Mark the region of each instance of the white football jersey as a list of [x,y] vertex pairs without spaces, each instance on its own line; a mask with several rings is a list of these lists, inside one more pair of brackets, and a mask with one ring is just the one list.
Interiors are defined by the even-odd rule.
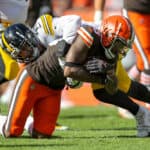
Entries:
[[80,28],[81,24],[81,20],[80,16],[74,15],[65,15],[67,16],[58,17],[57,19],[57,17],[53,19],[53,27],[55,34],[56,38],[61,37],[69,44],[71,44],[75,38],[77,34],[77,30]]
[[60,39],[60,38],[65,40],[68,44],[71,44],[76,36],[77,32],[76,32],[79,28],[81,24],[81,18],[79,16],[73,15],[68,15],[64,16],[58,17],[53,17],[52,20],[52,27],[51,27],[54,33],[54,35],[53,35],[49,32],[46,33],[49,27],[47,27],[47,30],[44,30],[45,26],[51,23],[46,19],[51,19],[45,16],[43,20],[42,17],[39,17],[36,22],[33,28],[36,33],[43,44],[46,46],[54,40],[56,39]]
[[[33,28],[39,38],[43,44],[47,47],[53,41],[57,39],[57,40],[64,39],[68,44],[72,44],[72,43],[75,38],[77,34],[77,30],[81,27],[79,26],[90,26],[97,30],[100,26],[92,22],[88,22],[81,20],[80,16],[74,15],[69,15],[58,17],[53,17],[52,20],[49,16],[45,15],[42,15],[44,16],[39,17],[36,22]],[[50,31],[50,30],[53,30],[53,36]],[[51,24],[50,22],[51,19]]]
[[5,19],[6,21],[6,19],[13,23],[18,23],[21,22],[19,23],[23,22],[21,23],[25,22],[27,16],[27,12],[29,5],[29,0],[0,0],[0,17],[1,19]]

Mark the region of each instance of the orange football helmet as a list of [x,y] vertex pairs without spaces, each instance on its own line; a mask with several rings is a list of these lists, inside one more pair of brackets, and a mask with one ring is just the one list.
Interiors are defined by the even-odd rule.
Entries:
[[[103,20],[100,31],[101,31],[101,42],[105,50],[105,54],[108,59],[112,59],[116,57],[117,54],[122,54],[124,56],[127,52],[132,46],[132,44],[134,40],[134,33],[133,28],[131,23],[126,17],[117,15],[112,15],[114,16],[110,16]],[[117,47],[115,53],[113,49],[117,41],[123,46]]]

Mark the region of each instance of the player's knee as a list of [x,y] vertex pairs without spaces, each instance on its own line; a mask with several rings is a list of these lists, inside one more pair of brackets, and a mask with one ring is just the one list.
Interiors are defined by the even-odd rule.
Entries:
[[14,128],[16,129],[10,128],[11,129],[7,130],[4,125],[3,130],[3,136],[6,138],[14,137],[18,137],[23,133],[23,129],[21,128]]
[[33,138],[50,138],[51,136],[51,134],[47,134],[38,132],[37,130],[33,129],[31,135]]

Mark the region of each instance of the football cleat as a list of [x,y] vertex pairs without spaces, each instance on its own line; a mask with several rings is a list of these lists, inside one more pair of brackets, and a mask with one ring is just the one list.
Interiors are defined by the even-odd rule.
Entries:
[[59,124],[60,123],[56,123],[55,130],[59,130],[62,131],[70,129],[69,128],[68,126],[64,126]]
[[136,115],[135,116],[137,123],[137,137],[149,137],[150,135],[150,111],[145,108],[141,106],[140,107]]
[[118,111],[119,115],[123,118],[130,119],[134,119],[134,117],[128,110],[118,107]]

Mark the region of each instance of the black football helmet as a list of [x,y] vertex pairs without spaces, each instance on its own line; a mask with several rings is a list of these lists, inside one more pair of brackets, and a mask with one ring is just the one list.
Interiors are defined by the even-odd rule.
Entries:
[[9,53],[12,58],[17,60],[18,62],[23,63],[28,63],[34,60],[40,56],[40,54],[44,52],[46,48],[44,47],[32,29],[31,29],[24,24],[20,23],[16,23],[8,27],[2,34],[2,41],[3,49],[8,53]]

